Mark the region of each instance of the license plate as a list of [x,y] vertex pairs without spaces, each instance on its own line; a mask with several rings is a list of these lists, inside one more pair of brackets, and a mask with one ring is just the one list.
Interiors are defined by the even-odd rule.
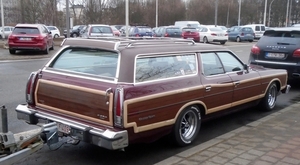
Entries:
[[285,54],[281,53],[266,53],[266,57],[269,58],[283,59],[285,56]]
[[57,125],[58,131],[66,134],[70,134],[71,132],[71,127],[67,125],[61,123],[57,123]]
[[246,34],[246,36],[251,36],[251,34]]
[[28,41],[32,39],[30,38],[19,38],[19,40],[26,41]]

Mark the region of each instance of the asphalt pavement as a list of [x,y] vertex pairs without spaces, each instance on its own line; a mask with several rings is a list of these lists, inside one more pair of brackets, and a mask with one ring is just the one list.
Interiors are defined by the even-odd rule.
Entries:
[[[279,111],[244,126],[203,143],[177,154],[160,162],[156,163],[156,165],[300,165],[300,101]],[[0,60],[7,60],[16,59],[49,57],[52,55],[34,55],[36,56],[28,55],[11,55],[8,53],[0,53]],[[0,43],[5,49],[5,41],[1,40]]]

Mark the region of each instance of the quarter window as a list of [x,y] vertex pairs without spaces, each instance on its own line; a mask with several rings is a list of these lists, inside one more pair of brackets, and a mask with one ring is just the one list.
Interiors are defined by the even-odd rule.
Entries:
[[176,77],[188,75],[192,75],[197,73],[197,67],[196,58],[195,54],[189,54],[185,55],[175,55],[165,56],[145,57],[141,57],[136,59],[135,82],[143,82],[163,79]]

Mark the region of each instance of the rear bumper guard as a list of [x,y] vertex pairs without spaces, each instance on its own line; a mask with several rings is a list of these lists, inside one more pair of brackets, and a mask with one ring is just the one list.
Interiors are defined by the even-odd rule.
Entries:
[[[28,106],[24,104],[21,104],[16,107],[16,110],[18,119],[23,120],[30,124],[37,124],[44,123],[43,128],[44,126],[44,133],[50,133],[51,138],[47,138],[47,144],[50,145],[58,142],[57,138],[56,140],[57,133],[63,134],[69,136],[76,137],[78,140],[90,143],[108,149],[113,150],[122,149],[128,146],[128,134],[126,130],[119,131],[115,131],[108,129],[103,129],[95,128],[85,124],[80,123],[57,116],[45,113],[39,112],[33,109],[28,108]],[[62,132],[58,131],[58,124],[61,124],[69,128],[67,134]],[[55,139],[52,138],[55,137]]]

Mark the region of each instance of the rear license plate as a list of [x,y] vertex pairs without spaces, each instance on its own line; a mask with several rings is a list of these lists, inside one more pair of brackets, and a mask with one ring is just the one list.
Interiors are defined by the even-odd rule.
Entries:
[[70,134],[71,132],[71,127],[67,125],[61,123],[57,123],[57,125],[58,131],[66,134]]
[[282,59],[285,57],[285,54],[281,53],[266,53],[266,57],[269,58]]
[[19,38],[19,40],[26,41],[30,41],[32,39],[30,38]]

